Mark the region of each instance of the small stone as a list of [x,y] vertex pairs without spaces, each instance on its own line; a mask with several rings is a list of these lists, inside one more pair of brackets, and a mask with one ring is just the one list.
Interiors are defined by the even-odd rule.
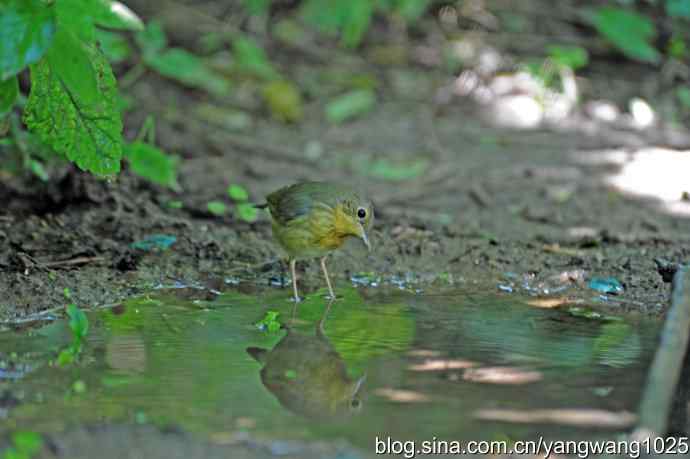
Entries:
[[616,279],[612,277],[606,278],[592,278],[588,284],[589,288],[604,294],[611,294],[615,295],[623,292],[624,289],[621,283]]

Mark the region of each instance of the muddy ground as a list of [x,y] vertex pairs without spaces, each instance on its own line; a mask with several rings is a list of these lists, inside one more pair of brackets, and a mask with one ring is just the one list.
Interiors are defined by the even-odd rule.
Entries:
[[[595,59],[582,77],[582,101],[557,123],[543,122],[527,130],[495,126],[497,104],[487,105],[449,91],[456,79],[440,69],[412,59],[399,63],[357,62],[379,80],[377,108],[355,121],[332,127],[323,117],[323,98],[308,97],[304,122],[295,125],[276,122],[260,104],[239,102],[236,96],[221,101],[147,72],[123,90],[136,102],[126,116],[126,138],[133,139],[147,114],[156,116],[158,145],[180,156],[180,193],[163,189],[125,171],[114,181],[101,180],[62,165],[53,168],[48,183],[31,177],[4,177],[0,186],[0,201],[6,204],[0,213],[0,320],[10,322],[63,308],[68,301],[86,307],[115,303],[128,296],[179,283],[221,290],[240,280],[246,285],[277,285],[282,271],[265,214],[255,224],[209,214],[206,205],[210,200],[224,200],[228,183],[242,183],[256,203],[275,188],[301,180],[332,180],[355,184],[367,190],[376,207],[374,251],[367,255],[357,244],[332,256],[331,273],[340,285],[359,272],[423,291],[470,288],[555,299],[538,303],[545,306],[577,302],[610,310],[660,314],[666,309],[669,289],[654,259],[674,264],[690,260],[690,220],[664,211],[655,200],[631,197],[606,182],[624,163],[611,162],[606,154],[614,148],[632,156],[641,147],[658,145],[689,146],[687,132],[676,129],[670,135],[663,123],[639,130],[599,120],[588,113],[585,102],[606,97],[624,109],[628,99],[643,92],[644,82],[654,78],[656,69]],[[299,82],[328,69],[346,69],[350,62],[320,63],[293,51],[276,48],[271,57],[289,64],[291,74]],[[398,181],[372,175],[372,164],[381,159],[407,164],[421,160],[428,166],[422,174]],[[204,104],[228,114],[240,108],[249,116],[250,125],[238,131],[198,108]],[[621,294],[601,297],[586,284],[594,276],[617,278],[625,288]],[[168,250],[146,252],[131,245],[153,234],[173,235],[178,239]],[[317,263],[303,263],[305,290],[310,293],[323,285]],[[188,39],[183,30],[173,39],[185,46]]]

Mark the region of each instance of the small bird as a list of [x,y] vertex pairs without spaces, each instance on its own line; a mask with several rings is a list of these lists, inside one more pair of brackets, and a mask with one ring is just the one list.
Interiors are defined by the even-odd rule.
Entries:
[[286,327],[288,333],[271,349],[252,347],[246,349],[247,353],[263,366],[260,373],[262,383],[278,400],[282,406],[297,414],[325,421],[337,421],[358,413],[362,410],[361,390],[367,375],[351,378],[346,363],[337,351],[324,332],[324,321],[332,303],[329,303],[322,318],[316,325],[316,334],[300,332],[292,327]]
[[266,203],[256,207],[268,209],[272,218],[272,229],[274,237],[283,249],[288,253],[295,302],[300,300],[298,293],[295,266],[296,260],[319,258],[331,299],[335,297],[326,266],[326,256],[343,245],[348,237],[360,238],[367,248],[371,250],[367,232],[373,221],[374,215],[372,204],[364,197],[349,186],[325,182],[303,182],[284,187],[268,195]]

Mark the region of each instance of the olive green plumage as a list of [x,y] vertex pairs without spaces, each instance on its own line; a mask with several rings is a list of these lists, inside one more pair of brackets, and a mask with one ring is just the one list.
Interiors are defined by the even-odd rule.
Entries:
[[266,204],[259,207],[268,207],[272,218],[272,226],[274,237],[288,255],[293,273],[293,287],[297,299],[296,282],[294,272],[294,260],[321,257],[323,269],[331,295],[333,295],[325,265],[325,255],[341,246],[349,236],[359,238],[370,248],[367,232],[373,221],[374,214],[372,205],[362,194],[357,192],[349,186],[324,182],[304,182],[282,188],[268,195]]

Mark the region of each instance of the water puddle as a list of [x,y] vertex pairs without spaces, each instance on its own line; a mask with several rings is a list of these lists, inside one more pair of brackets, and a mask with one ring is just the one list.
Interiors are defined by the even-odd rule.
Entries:
[[[56,432],[75,426],[108,422],[175,426],[219,442],[247,430],[256,438],[299,440],[343,439],[371,454],[376,436],[402,440],[475,440],[570,439],[614,438],[632,425],[661,323],[641,318],[604,318],[569,313],[564,309],[537,309],[512,296],[477,296],[461,292],[451,295],[415,295],[404,292],[383,295],[375,291],[350,289],[330,307],[315,294],[295,309],[282,290],[254,294],[224,293],[211,300],[183,298],[167,293],[131,300],[114,308],[88,312],[89,331],[78,363],[61,367],[54,362],[60,350],[70,345],[71,335],[65,320],[41,328],[0,333],[0,429]],[[263,321],[272,310],[284,327],[277,330]]]

